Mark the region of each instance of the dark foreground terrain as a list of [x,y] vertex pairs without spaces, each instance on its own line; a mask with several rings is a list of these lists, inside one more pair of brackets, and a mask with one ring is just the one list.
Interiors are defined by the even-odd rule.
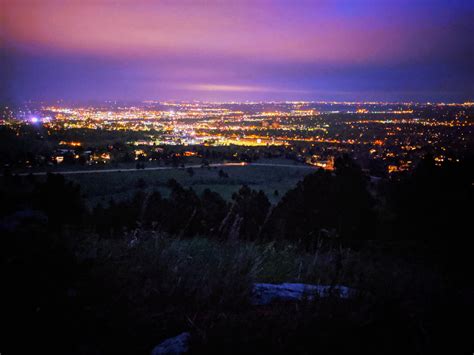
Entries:
[[[335,173],[319,171],[308,175],[272,205],[265,194],[245,186],[233,194],[230,202],[211,190],[204,190],[199,194],[172,179],[166,184],[167,194],[143,188],[129,198],[88,207],[79,186],[57,174],[41,178],[4,175],[1,181],[1,207],[2,319],[6,329],[2,335],[1,354],[47,353],[52,354],[148,354],[162,340],[190,331],[189,353],[290,353],[295,354],[363,352],[367,354],[438,353],[470,353],[473,349],[472,328],[474,291],[472,280],[471,226],[473,194],[472,160],[437,168],[428,156],[412,174],[372,183],[348,157],[337,160]],[[253,284],[257,282],[273,283],[292,282],[331,286],[344,285],[356,291],[352,297],[342,298],[336,294],[297,301],[276,301],[262,306],[252,303]]]

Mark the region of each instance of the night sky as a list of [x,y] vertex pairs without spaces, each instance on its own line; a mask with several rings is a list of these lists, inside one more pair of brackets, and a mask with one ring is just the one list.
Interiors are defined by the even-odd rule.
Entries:
[[374,100],[397,101],[466,101],[474,97],[474,0],[468,0],[234,0],[171,0],[167,1],[121,0],[1,0],[0,10],[1,82],[0,100],[110,100],[214,100],[218,101],[245,100]]

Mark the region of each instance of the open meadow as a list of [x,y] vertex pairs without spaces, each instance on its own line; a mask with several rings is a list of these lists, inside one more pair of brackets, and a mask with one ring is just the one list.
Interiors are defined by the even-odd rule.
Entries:
[[185,187],[192,187],[198,194],[207,188],[218,193],[225,199],[230,200],[233,193],[237,191],[242,185],[247,185],[254,190],[263,190],[271,202],[275,204],[287,191],[293,187],[308,174],[316,170],[304,165],[298,165],[291,161],[280,160],[278,161],[265,161],[261,164],[275,164],[271,166],[248,165],[244,166],[214,167],[193,168],[192,172],[185,168],[176,168],[165,170],[140,170],[103,173],[77,174],[67,175],[67,179],[79,184],[84,198],[92,207],[100,202],[105,203],[111,199],[120,200],[130,197],[139,191],[151,192],[157,190],[165,196],[169,193],[167,182],[173,178]]

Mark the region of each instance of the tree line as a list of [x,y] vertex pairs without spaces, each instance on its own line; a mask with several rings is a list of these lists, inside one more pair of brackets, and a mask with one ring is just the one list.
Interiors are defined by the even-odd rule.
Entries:
[[1,193],[2,203],[0,211],[3,217],[2,228],[6,228],[17,219],[27,216],[31,220],[45,220],[50,229],[68,225],[88,229],[105,238],[120,238],[124,232],[139,228],[158,231],[179,237],[204,236],[223,239],[262,240],[293,240],[310,246],[320,239],[348,241],[386,239],[434,241],[439,242],[455,234],[464,234],[472,211],[473,191],[473,174],[470,161],[436,167],[431,157],[425,157],[412,173],[395,180],[383,180],[375,184],[370,179],[350,157],[342,156],[336,160],[334,172],[320,170],[307,176],[284,195],[276,205],[272,206],[264,192],[254,190],[245,185],[232,195],[231,201],[224,200],[219,194],[208,189],[198,194],[191,188],[186,188],[173,179],[168,181],[169,195],[164,197],[159,191],[147,193],[142,189],[131,198],[119,201],[112,200],[106,205],[99,204],[91,210],[86,208],[80,192],[80,187],[57,174],[49,174],[43,182],[36,181],[33,177],[3,176]]

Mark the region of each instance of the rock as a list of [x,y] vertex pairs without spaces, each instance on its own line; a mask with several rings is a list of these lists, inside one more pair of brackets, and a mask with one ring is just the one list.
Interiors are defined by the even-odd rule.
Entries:
[[173,355],[182,354],[188,351],[188,346],[190,335],[191,334],[187,332],[183,332],[177,336],[167,339],[158,345],[152,350],[151,355]]
[[[348,298],[355,294],[354,290],[348,287],[338,285],[334,286],[320,285],[314,285],[298,283],[266,284],[268,283],[256,283],[253,288],[252,305],[265,305],[270,303],[274,300],[286,300],[297,301],[306,297],[309,299],[316,297],[327,297],[333,295],[342,298]],[[190,332],[184,332],[176,336],[168,339],[158,345],[152,350],[151,355],[174,355],[186,353],[189,349]]]
[[252,304],[257,305],[265,305],[270,303],[274,300],[291,300],[295,301],[300,300],[304,297],[311,299],[315,297],[325,297],[333,295],[343,298],[350,298],[355,292],[354,290],[345,286],[340,286],[314,285],[298,283],[269,284],[265,283],[256,283],[254,285],[252,299]]

